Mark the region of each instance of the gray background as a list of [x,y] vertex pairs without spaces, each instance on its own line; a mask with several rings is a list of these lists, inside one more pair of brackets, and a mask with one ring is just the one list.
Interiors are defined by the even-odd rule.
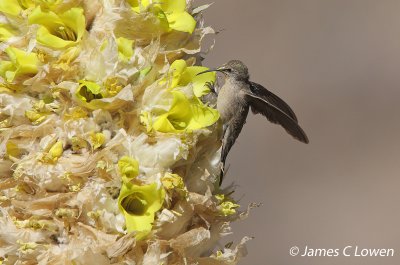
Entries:
[[[249,115],[247,124],[228,157],[229,171],[224,185],[234,182],[238,185],[235,195],[245,205],[251,202],[262,202],[263,206],[253,211],[247,220],[234,225],[235,242],[245,235],[256,236],[248,245],[249,255],[240,264],[262,265],[266,264],[279,265],[369,264],[373,265],[400,264],[400,139],[399,99],[400,93],[400,0],[219,0],[205,13],[206,23],[217,29],[225,29],[217,38],[215,49],[207,56],[204,65],[211,67],[219,66],[230,59],[241,59],[249,66],[252,80],[266,86],[287,101],[294,109],[302,126],[310,138],[310,145],[304,145],[294,140],[281,128],[268,122],[261,116]],[[289,248],[295,245],[303,249],[305,245],[315,248],[342,248],[348,245],[359,246],[363,248],[395,248],[395,257],[363,258],[325,257],[321,258],[290,257]],[[201,4],[210,1],[202,0],[194,3]]]

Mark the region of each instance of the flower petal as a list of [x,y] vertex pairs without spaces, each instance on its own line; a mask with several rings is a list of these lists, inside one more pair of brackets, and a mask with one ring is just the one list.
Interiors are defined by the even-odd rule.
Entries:
[[143,9],[149,6],[150,5],[150,1],[148,0],[127,0],[128,4],[132,7],[132,10],[138,13]]
[[85,30],[85,19],[82,8],[72,8],[63,13],[58,15],[51,11],[42,11],[41,7],[39,6],[32,11],[28,18],[29,24],[37,24],[41,25],[37,33],[37,41],[46,46],[58,49],[62,49],[77,44],[81,40]]
[[139,241],[151,231],[154,218],[156,212],[161,209],[165,196],[165,192],[162,188],[158,188],[156,183],[141,186],[128,183],[123,183],[118,200],[119,208],[123,213],[125,218],[127,230],[129,232],[138,232],[136,237]]
[[85,102],[89,102],[93,100],[93,99],[97,99],[102,98],[101,91],[101,86],[94,82],[84,80],[80,80],[79,82],[80,84],[78,89],[76,93],[76,96],[81,100]]
[[173,88],[177,87],[180,82],[181,76],[187,67],[186,61],[179,59],[180,60],[176,60],[171,64],[169,72],[172,76],[172,80],[170,86],[169,84],[169,88]]
[[0,12],[14,16],[15,16],[19,15],[22,10],[23,10],[18,1],[19,0],[0,0]]
[[84,12],[82,8],[71,8],[71,9],[59,15],[59,16],[65,25],[70,28],[75,32],[77,41],[81,39],[85,31],[86,24],[85,19]]
[[196,26],[196,21],[189,13],[185,12],[175,12],[171,14],[166,13],[170,28],[175,30],[184,32],[193,33],[194,30]]
[[9,39],[9,38],[14,36],[14,32],[13,28],[9,25],[5,24],[0,24],[0,41],[5,41]]
[[128,60],[133,56],[134,52],[133,48],[134,40],[130,40],[126,38],[122,37],[121,37],[117,39],[118,50],[120,58],[125,59],[123,60]]
[[219,114],[217,110],[211,108],[206,106],[196,97],[190,100],[183,93],[179,91],[172,91],[174,98],[170,110],[166,113],[159,116],[152,126],[157,131],[168,133],[169,132],[174,132],[191,131],[207,127],[215,123],[219,118]]
[[186,8],[186,0],[162,0],[160,6],[161,4],[162,9],[167,13],[178,12],[184,12]]
[[124,182],[128,182],[132,179],[138,176],[139,172],[139,165],[138,161],[132,158],[127,156],[123,156],[118,162],[118,167],[124,181]]
[[216,78],[216,73],[214,72],[210,72],[199,75],[196,75],[199,73],[207,70],[210,68],[199,66],[190,66],[192,67],[187,67],[181,78],[180,85],[185,86],[188,84],[192,82],[193,84],[193,91],[196,97],[200,97],[205,95],[209,93],[210,91],[209,87],[205,86],[207,82],[215,82]]
[[13,47],[9,47],[5,50],[11,61],[12,62],[4,61],[0,62],[0,76],[6,78],[7,82],[11,82],[17,77],[21,75],[30,74],[36,74],[38,71],[39,60],[36,53],[28,53],[20,49]]
[[189,131],[204,128],[210,126],[216,122],[219,118],[219,114],[217,110],[206,106],[196,97],[194,97],[191,103],[191,106],[192,118],[187,128]]

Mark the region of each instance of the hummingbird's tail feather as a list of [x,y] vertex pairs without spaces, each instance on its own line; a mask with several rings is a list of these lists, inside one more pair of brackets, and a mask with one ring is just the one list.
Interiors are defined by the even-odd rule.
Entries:
[[224,125],[224,133],[222,141],[221,162],[224,165],[229,152],[234,144],[242,129],[247,117],[248,111],[249,110],[248,106],[245,106],[245,107],[237,110],[237,115],[234,116],[229,122]]
[[228,154],[235,142],[241,131],[246,120],[249,108],[248,106],[243,107],[245,108],[241,108],[237,110],[237,115],[231,119],[228,123],[224,124],[224,132],[222,142],[221,159],[221,163],[222,167],[220,175],[220,185],[222,182],[223,177],[225,174],[225,170],[224,170],[226,159],[228,155]]

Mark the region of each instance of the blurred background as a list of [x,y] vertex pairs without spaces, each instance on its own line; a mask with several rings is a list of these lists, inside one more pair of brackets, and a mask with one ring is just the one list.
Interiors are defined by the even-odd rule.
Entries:
[[[400,71],[400,1],[396,0],[218,0],[205,13],[206,24],[223,31],[216,36],[216,45],[203,64],[209,67],[219,66],[231,59],[240,59],[248,65],[252,80],[265,86],[288,102],[297,114],[300,124],[310,137],[310,145],[305,145],[294,140],[280,127],[270,123],[262,116],[249,114],[247,123],[228,157],[229,170],[224,185],[234,182],[237,186],[234,197],[244,206],[251,202],[261,202],[263,206],[252,211],[249,218],[234,225],[234,241],[239,241],[244,235],[255,236],[248,244],[248,257],[242,260],[241,264],[260,265],[321,265],[328,264],[353,265],[400,264]],[[306,245],[312,248],[343,248],[348,245],[364,248],[391,248],[395,250],[394,257],[291,257],[288,249],[297,245],[302,251]],[[199,5],[211,1],[202,0],[194,2]]]

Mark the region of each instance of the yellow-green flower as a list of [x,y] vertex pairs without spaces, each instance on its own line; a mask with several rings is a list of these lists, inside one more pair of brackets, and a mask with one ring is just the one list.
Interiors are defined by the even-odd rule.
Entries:
[[138,176],[139,170],[139,165],[138,161],[132,158],[127,156],[123,156],[118,162],[118,165],[119,171],[122,176],[123,182],[125,182],[127,183],[134,178]]
[[104,134],[102,133],[96,133],[92,132],[90,135],[90,142],[93,149],[94,150],[95,150],[101,147],[105,142],[106,138]]
[[51,146],[48,152],[40,159],[42,162],[49,163],[54,163],[62,156],[63,152],[63,142],[60,140],[55,143],[55,144]]
[[228,198],[230,197],[227,197],[223,194],[217,194],[215,196],[219,202],[219,206],[217,207],[222,215],[225,216],[227,216],[232,215],[236,213],[236,208],[239,208],[240,206],[240,205],[235,203]]
[[[40,5],[46,8],[53,8],[57,6],[59,4],[63,2],[63,0],[34,0],[37,5]],[[30,0],[25,0],[28,1]]]
[[105,101],[100,99],[115,97],[125,86],[120,82],[119,82],[118,78],[111,77],[106,79],[104,83],[100,85],[100,84],[90,81],[84,80],[80,80],[79,85],[76,91],[75,90],[75,95],[81,105],[92,110],[105,108],[110,105],[110,102]]
[[0,24],[0,42],[2,42],[7,41],[7,40],[15,35],[15,29],[13,29],[10,25],[6,24]]
[[115,96],[122,90],[124,86],[117,77],[110,77],[106,79],[103,85],[104,85],[104,91],[101,92],[104,98],[114,97]]
[[[184,60],[176,60],[171,64],[169,72],[169,78],[164,79],[159,83],[164,84],[168,81],[169,82],[168,87],[173,96],[172,104],[167,112],[160,114],[153,122],[152,114],[146,111],[142,112],[141,118],[141,122],[147,126],[148,131],[154,130],[167,133],[170,132],[181,132],[185,131],[189,132],[195,130],[207,127],[213,124],[219,119],[219,115],[218,111],[203,104],[198,97],[208,94],[210,90],[206,85],[207,82],[215,82],[216,77],[215,73],[207,73],[203,75],[197,76],[197,74],[209,69],[205,67],[195,66],[188,66]],[[183,92],[176,90],[172,90],[175,88],[188,85],[191,82],[193,86],[193,92],[195,96],[189,99]]]
[[32,110],[26,110],[25,113],[25,117],[26,117],[33,123],[31,124],[37,125],[41,123],[46,120],[47,116],[47,114],[46,113],[42,113],[39,111],[34,109]]
[[158,188],[156,183],[141,186],[130,183],[123,183],[118,200],[119,208],[123,213],[125,218],[127,231],[130,232],[136,232],[136,238],[139,240],[144,238],[152,229],[152,224],[154,221],[155,213],[161,209],[165,196],[165,192],[162,188]]
[[133,48],[134,40],[130,40],[126,38],[122,37],[121,37],[117,39],[118,50],[119,54],[119,58],[125,61],[127,61],[133,56],[134,52]]
[[187,131],[188,132],[207,127],[215,123],[219,119],[219,115],[218,111],[212,108],[205,106],[196,96],[191,99],[188,99],[185,94],[179,91],[172,91],[173,97],[173,101],[169,111],[160,115],[153,123],[148,120],[150,115],[142,116],[142,121],[146,124],[151,124],[150,126],[155,130],[161,132],[168,133],[172,132],[175,133]]
[[188,192],[183,180],[179,175],[175,174],[167,173],[161,180],[162,183],[165,189],[172,192],[177,192],[180,196],[185,197],[187,196]]
[[0,62],[0,75],[8,82],[12,82],[16,78],[22,75],[34,75],[38,72],[39,60],[37,54],[32,52],[28,53],[20,49],[13,47],[8,47],[5,51],[11,61],[4,61],[6,60]]
[[8,141],[6,145],[6,154],[10,157],[15,158],[19,158],[21,154],[22,153],[20,148],[19,148],[18,144],[12,141]]
[[240,207],[241,206],[237,204],[230,201],[226,201],[222,203],[221,204],[219,207],[222,214],[222,215],[226,216],[235,214],[236,212],[236,208]]
[[18,16],[23,11],[29,8],[33,8],[35,5],[33,1],[31,0],[0,0],[0,12],[2,12],[5,14],[13,16]]
[[15,16],[19,16],[24,11],[28,9],[32,9],[39,5],[47,9],[52,8],[56,6],[62,2],[64,0],[0,0],[0,12],[2,12],[7,15]]
[[94,82],[85,80],[79,80],[79,87],[76,93],[76,95],[81,101],[89,103],[93,100],[98,99],[113,97],[121,91],[123,87],[119,82],[117,78],[108,78],[102,86]]
[[33,123],[31,124],[37,125],[41,123],[46,120],[47,116],[50,114],[47,108],[46,109],[46,104],[44,100],[39,100],[41,101],[36,102],[31,110],[26,110],[25,113],[25,117],[26,117]]
[[91,101],[95,99],[99,99],[103,98],[102,94],[101,93],[101,86],[98,84],[94,82],[84,80],[80,80],[79,83],[79,87],[76,93],[77,97],[84,102],[90,103]]
[[72,149],[75,153],[76,152],[84,148],[87,148],[88,144],[86,140],[80,137],[74,136],[71,139]]
[[171,64],[169,74],[173,77],[169,87],[173,88],[181,86],[185,86],[192,82],[194,94],[198,97],[208,94],[210,90],[208,86],[206,86],[207,82],[213,83],[216,79],[216,75],[215,72],[211,72],[205,73],[201,75],[197,75],[198,73],[203,72],[210,68],[199,66],[187,66],[186,61],[180,59],[175,61]]
[[28,17],[29,24],[38,24],[40,26],[37,32],[37,41],[43,45],[57,49],[64,49],[74,45],[80,42],[85,32],[85,16],[82,8],[72,8],[61,14],[57,14],[49,10],[43,11],[40,6],[37,6]]
[[88,116],[88,113],[84,108],[80,107],[72,107],[71,109],[70,107],[64,115],[63,118],[66,120],[76,120],[80,119],[85,118]]
[[149,0],[127,0],[127,1],[135,12],[139,13],[148,8],[160,19],[161,24],[167,24],[169,29],[185,32],[192,33],[196,26],[196,22],[192,16],[186,11],[186,0],[165,0],[158,3],[151,4]]

